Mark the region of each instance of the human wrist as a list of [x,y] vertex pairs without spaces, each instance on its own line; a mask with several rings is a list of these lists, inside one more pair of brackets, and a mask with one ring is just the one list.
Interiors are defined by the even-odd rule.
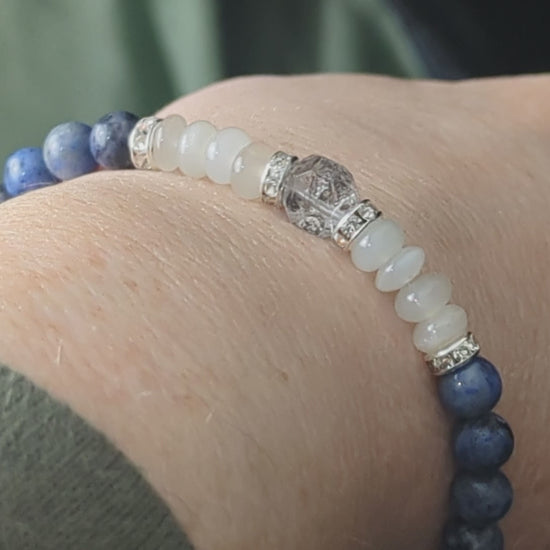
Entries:
[[[195,182],[182,199],[190,210],[201,210],[203,220],[190,226],[182,225],[182,209],[165,230],[175,239],[179,238],[177,227],[184,228],[185,244],[197,243],[203,269],[192,273],[193,288],[201,298],[203,287],[194,281],[202,281],[216,298],[233,295],[236,300],[229,307],[217,301],[207,302],[200,314],[221,331],[237,352],[228,357],[249,357],[251,340],[243,338],[237,327],[227,331],[235,321],[235,313],[248,304],[258,306],[245,310],[255,312],[251,323],[240,327],[250,336],[261,323],[265,312],[271,313],[269,330],[282,331],[283,338],[273,337],[277,350],[293,342],[288,355],[278,355],[281,351],[272,351],[282,362],[290,360],[300,361],[300,369],[295,369],[294,378],[304,371],[310,378],[301,380],[298,389],[304,389],[307,403],[316,414],[315,419],[306,414],[304,426],[317,428],[313,420],[329,425],[335,414],[344,427],[349,422],[351,431],[344,430],[345,442],[348,434],[372,436],[379,442],[376,429],[367,424],[368,430],[356,423],[360,420],[367,421],[356,409],[359,402],[369,416],[368,422],[373,421],[374,412],[370,408],[374,403],[376,413],[384,403],[376,401],[376,394],[367,406],[363,402],[373,388],[391,388],[397,410],[406,403],[406,413],[411,414],[410,395],[425,396],[417,383],[426,381],[416,377],[411,351],[408,327],[392,317],[390,302],[368,290],[364,285],[365,276],[342,266],[335,267],[340,251],[327,249],[307,236],[298,234],[290,227],[268,221],[261,206],[245,205],[241,210],[231,195],[209,188],[199,201],[193,202],[190,197],[201,193],[207,187]],[[514,350],[502,344],[502,335],[510,328],[503,322],[503,308],[510,307],[503,294],[517,283],[517,260],[527,259],[520,245],[529,235],[533,225],[507,223],[510,219],[500,219],[493,207],[495,200],[512,219],[520,213],[510,193],[517,181],[503,187],[503,175],[496,162],[489,168],[491,158],[499,158],[499,147],[512,147],[515,139],[509,136],[493,136],[489,128],[483,137],[490,140],[491,156],[482,155],[489,173],[479,181],[475,163],[463,163],[479,151],[479,143],[470,143],[471,138],[467,132],[469,125],[458,117],[452,118],[449,110],[445,112],[450,138],[433,142],[431,147],[417,144],[416,138],[427,131],[437,132],[429,125],[430,119],[419,115],[418,124],[406,137],[393,135],[403,122],[398,119],[391,122],[388,112],[370,113],[372,117],[379,116],[394,126],[385,127],[381,120],[362,122],[384,129],[378,137],[375,151],[385,151],[384,155],[370,152],[364,157],[358,156],[357,141],[352,139],[354,128],[347,126],[346,141],[329,144],[336,147],[339,160],[361,174],[361,180],[369,182],[369,195],[383,201],[386,210],[401,221],[411,239],[422,243],[430,258],[437,259],[438,267],[451,275],[460,302],[468,308],[473,326],[497,363],[506,364],[513,362]],[[407,456],[407,467],[411,468],[421,459],[426,466],[426,451],[431,445],[424,439],[438,433],[436,426],[429,435],[419,436],[416,429],[430,427],[419,412],[420,421],[408,426],[407,433],[421,438],[411,444],[422,444],[411,461],[408,454],[392,457],[392,468],[396,468],[403,456]],[[308,143],[307,148],[317,150],[330,138],[329,128],[340,124],[339,116],[325,121],[318,129],[306,113],[302,119],[294,121],[298,127],[307,127],[320,143]],[[243,397],[246,414],[242,421],[263,443],[264,433],[257,433],[257,426],[272,409],[255,414],[254,420],[246,419],[246,415],[257,413],[256,409],[248,407],[247,400],[256,395],[261,402],[265,392],[255,384],[250,384],[250,393]],[[219,387],[219,396],[232,395],[231,383],[249,377],[248,370],[235,361],[236,372],[229,368],[219,373],[225,383]],[[263,285],[256,285],[256,276],[264,274],[259,280],[263,283],[266,267],[278,293],[278,301],[266,302]],[[521,289],[521,302],[536,312],[537,285],[544,280],[535,272],[535,289]],[[273,140],[282,141],[287,138],[285,132],[286,119],[280,116],[271,120]],[[328,303],[330,311],[324,309],[324,305],[301,299],[299,293],[308,292],[307,296],[333,297],[335,285],[340,289]],[[327,393],[329,387],[331,397],[330,415],[324,416],[313,404]],[[521,429],[525,428],[514,413],[509,394],[505,393],[502,407]],[[155,181],[157,191],[166,198],[166,184],[174,182],[174,178],[158,176]],[[370,518],[376,518],[374,507],[364,496],[357,506]],[[395,432],[385,432],[390,448],[404,453]],[[287,147],[301,154],[300,145],[309,140],[304,129],[304,135],[297,136]],[[374,487],[360,487],[359,491],[367,493],[379,504],[385,497]],[[391,430],[399,430],[401,417],[387,413],[386,418]],[[369,318],[355,325],[365,311],[376,312],[376,326],[371,326]],[[375,455],[371,469],[363,463],[361,472],[380,473],[376,468],[380,457]],[[499,258],[498,270],[494,264],[480,261],[484,253]],[[348,347],[357,352],[365,346],[365,338],[370,355],[357,357]],[[335,343],[334,326],[342,327],[343,340]],[[168,212],[170,219],[175,212],[166,201],[159,210]],[[399,477],[389,477],[382,477],[387,490]],[[514,160],[513,164],[517,174],[522,174],[522,160]],[[169,242],[169,251],[185,251],[174,242]],[[290,430],[287,451],[296,451]],[[290,305],[281,306],[281,296],[289,296]],[[433,505],[434,498],[421,493],[426,503]],[[324,343],[317,349],[308,348],[318,339]],[[217,320],[224,323],[222,327],[209,316],[218,310]],[[204,203],[213,197],[221,197],[220,202],[213,204]],[[185,104],[185,112],[193,111],[193,101]],[[205,103],[216,104],[211,95],[206,94]],[[343,529],[350,525],[334,521],[335,527]],[[234,112],[232,122],[246,119]],[[346,484],[347,498],[354,493],[352,487]],[[266,358],[258,363],[269,367],[273,364]],[[505,378],[515,373],[507,367],[503,373]],[[183,256],[192,264],[198,256]],[[179,266],[187,277],[187,262]],[[316,393],[309,391],[307,384],[315,384]],[[318,325],[322,317],[331,324]],[[422,406],[430,404],[428,392]],[[351,465],[347,465],[349,473],[358,471]],[[431,480],[427,480],[423,490],[429,490]],[[348,420],[348,414],[357,416],[357,421]],[[246,228],[254,229],[253,241]],[[531,212],[538,220],[536,204]],[[253,132],[254,124],[246,122],[248,129]],[[392,356],[396,349],[400,352],[399,359]],[[333,364],[339,365],[337,372],[330,369]],[[380,365],[388,365],[383,376]],[[283,321],[292,331],[279,326]],[[349,507],[341,506],[342,510],[349,514]],[[226,357],[219,357],[220,364],[224,364]],[[115,195],[112,202],[116,204],[120,199]],[[269,339],[263,342],[268,352]],[[186,180],[178,179],[179,184],[186,185]],[[363,522],[370,527],[372,522],[368,519]],[[384,535],[398,537],[399,532]],[[319,362],[328,372],[320,371]],[[154,193],[144,187],[143,193]],[[272,239],[276,228],[278,239]],[[289,280],[289,266],[293,277]],[[255,98],[248,97],[252,105]],[[205,278],[205,272],[213,279]]]

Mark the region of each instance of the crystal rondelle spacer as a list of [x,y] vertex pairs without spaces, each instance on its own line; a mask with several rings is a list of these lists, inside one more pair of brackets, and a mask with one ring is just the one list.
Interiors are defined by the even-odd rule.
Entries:
[[278,151],[273,154],[266,167],[261,183],[261,193],[262,201],[272,205],[280,206],[281,198],[281,189],[283,181],[292,164],[297,161],[297,157],[293,156],[281,151]]
[[132,163],[136,169],[142,169],[149,170],[153,168],[152,157],[153,135],[157,125],[162,120],[154,116],[142,118],[138,121],[131,132],[128,138],[128,147]]
[[282,183],[282,202],[291,223],[312,234],[322,238],[327,238],[331,237],[340,221],[360,200],[351,173],[343,166],[325,157],[312,155],[292,164]]
[[382,214],[367,198],[359,203],[345,215],[341,219],[336,225],[332,238],[339,247],[346,249],[350,246],[355,237],[367,226],[378,218]]
[[434,375],[439,376],[447,374],[457,369],[465,364],[472,358],[478,354],[480,350],[480,346],[473,334],[470,332],[465,336],[433,355],[426,355],[425,359]]

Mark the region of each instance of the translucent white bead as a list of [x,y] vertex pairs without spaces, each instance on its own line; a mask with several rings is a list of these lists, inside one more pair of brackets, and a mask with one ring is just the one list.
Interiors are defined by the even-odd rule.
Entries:
[[390,219],[380,218],[367,226],[353,241],[351,245],[351,257],[352,261],[357,268],[363,271],[369,272],[377,270],[395,254],[400,250],[404,243],[405,238],[401,227],[394,221]]
[[418,350],[429,354],[433,354],[466,335],[468,322],[465,310],[460,306],[453,304],[449,304],[440,309],[437,313],[426,320],[416,325],[413,334],[413,341],[415,346]]
[[184,118],[178,115],[171,115],[160,121],[154,132],[152,152],[152,162],[155,168],[165,171],[172,171],[176,169],[178,165],[178,145],[182,134],[186,126],[186,122]]
[[240,196],[246,199],[255,199],[261,197],[261,182],[268,163],[273,155],[277,150],[261,142],[253,142],[240,151],[235,160],[232,167],[231,180],[232,189]]
[[427,273],[419,276],[400,290],[396,296],[395,301],[395,308],[399,317],[405,321],[418,323],[427,319],[438,312],[451,299],[452,285],[448,278],[441,274]]
[[224,184],[230,183],[232,166],[239,152],[251,142],[250,138],[242,129],[230,127],[219,131],[215,137],[209,144],[206,151],[206,160],[205,164],[207,176],[215,183]]
[[193,178],[203,178],[206,174],[206,170],[205,166],[206,158],[206,151],[209,144],[217,133],[216,128],[209,122],[200,120],[188,125],[181,137],[179,144],[179,168],[183,174],[187,175]]
[[425,252],[421,247],[413,246],[409,246],[401,249],[398,253],[393,256],[378,270],[375,281],[375,285],[377,289],[383,292],[390,292],[398,290],[411,281],[420,273],[425,261]]

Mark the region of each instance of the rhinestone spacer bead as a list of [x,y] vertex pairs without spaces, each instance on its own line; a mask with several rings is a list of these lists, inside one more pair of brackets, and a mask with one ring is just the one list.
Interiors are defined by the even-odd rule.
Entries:
[[288,154],[278,150],[271,158],[267,165],[262,179],[261,186],[262,201],[277,206],[281,206],[281,199],[282,183],[292,163],[296,161],[297,157]]
[[364,228],[381,216],[382,212],[375,207],[367,198],[360,202],[341,219],[336,226],[332,236],[333,241],[340,247],[344,249],[348,249],[352,242]]
[[132,163],[136,169],[142,169],[149,170],[153,168],[152,163],[152,149],[154,132],[161,119],[152,116],[140,119],[132,130],[128,138],[128,146]]
[[449,345],[445,348],[433,355],[426,355],[425,359],[434,375],[439,376],[447,374],[459,368],[465,364],[471,359],[478,354],[480,350],[480,346],[472,333],[468,333],[467,335]]

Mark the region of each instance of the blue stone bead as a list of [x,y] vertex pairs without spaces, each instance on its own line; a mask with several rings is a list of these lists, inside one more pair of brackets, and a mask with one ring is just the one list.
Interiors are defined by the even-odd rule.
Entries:
[[447,526],[444,532],[442,550],[504,550],[504,539],[502,531],[496,523],[485,527],[480,528],[456,521],[454,521]]
[[460,472],[456,474],[451,487],[451,505],[456,515],[471,525],[482,526],[496,522],[504,516],[510,508],[513,500],[513,490],[507,477],[500,470],[490,473],[475,474],[470,472]]
[[128,136],[138,120],[137,116],[125,111],[116,111],[108,114],[102,117],[92,128],[90,139],[90,149],[97,163],[108,169],[124,169],[133,167],[131,161],[128,146]]
[[463,421],[456,427],[453,438],[453,453],[458,466],[462,469],[477,471],[488,469],[496,469],[506,462],[511,455],[514,447],[514,437],[511,429],[506,420],[492,412],[476,419]]
[[49,170],[60,180],[69,180],[96,170],[97,164],[90,150],[89,142],[91,130],[91,126],[78,122],[67,122],[54,127],[47,136],[44,145],[44,160]]
[[3,178],[3,187],[7,197],[14,197],[28,191],[53,184],[58,182],[54,175],[48,170],[43,158],[42,149],[37,147],[29,147],[17,150],[7,158],[4,169]]
[[450,373],[439,378],[438,387],[440,399],[444,407],[459,418],[474,418],[489,412],[499,400],[502,392],[502,384],[500,376],[496,368],[488,361],[482,357],[476,356],[469,361],[466,365]]

